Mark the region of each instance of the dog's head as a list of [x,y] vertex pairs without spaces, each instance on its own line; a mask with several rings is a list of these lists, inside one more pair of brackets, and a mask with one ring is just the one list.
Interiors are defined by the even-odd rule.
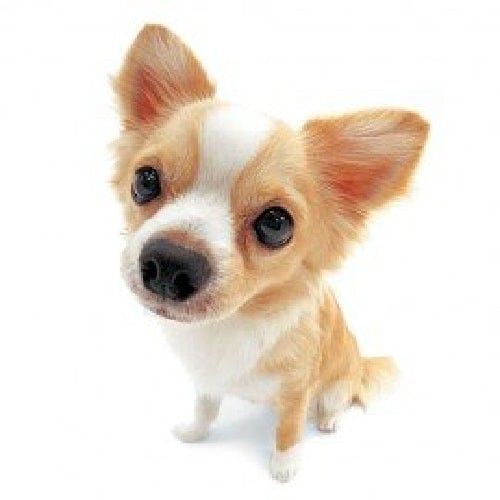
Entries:
[[114,181],[125,210],[129,236],[123,256],[123,273],[129,285],[144,305],[164,317],[180,321],[207,321],[225,317],[238,310],[249,314],[272,310],[309,293],[309,286],[322,270],[337,266],[344,256],[349,243],[356,240],[365,219],[371,210],[405,190],[426,138],[428,126],[417,114],[399,110],[375,110],[309,121],[299,130],[294,130],[278,120],[218,100],[214,97],[215,89],[191,51],[171,32],[159,26],[146,26],[135,40],[115,81],[124,127],[117,145],[117,169]]

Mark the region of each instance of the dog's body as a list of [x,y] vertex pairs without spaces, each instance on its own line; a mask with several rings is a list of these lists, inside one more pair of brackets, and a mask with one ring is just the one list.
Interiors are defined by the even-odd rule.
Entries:
[[273,405],[278,414],[276,445],[270,467],[276,479],[289,480],[296,471],[297,448],[308,413],[322,431],[332,431],[339,414],[355,401],[364,405],[381,382],[395,372],[389,358],[361,358],[354,337],[349,332],[335,299],[322,279],[324,271],[339,265],[351,242],[356,240],[368,212],[405,189],[427,135],[427,124],[414,113],[396,110],[378,110],[309,121],[297,132],[279,121],[215,99],[213,86],[190,51],[177,37],[162,27],[148,26],[139,34],[116,81],[125,128],[118,143],[118,166],[115,181],[131,234],[123,256],[123,275],[143,304],[163,318],[167,337],[191,375],[198,394],[194,421],[175,430],[180,439],[192,441],[204,438],[217,414],[221,399],[226,393]]

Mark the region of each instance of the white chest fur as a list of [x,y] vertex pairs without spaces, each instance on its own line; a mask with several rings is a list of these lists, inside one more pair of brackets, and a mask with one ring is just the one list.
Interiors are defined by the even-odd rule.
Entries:
[[271,348],[282,335],[297,324],[305,308],[297,304],[269,317],[250,318],[237,314],[218,322],[207,324],[184,324],[168,321],[163,322],[168,341],[185,366],[192,378],[198,392],[221,396],[226,393],[232,393],[255,401],[268,400],[278,385],[278,381],[270,378],[262,379],[253,376],[252,371],[262,356]]

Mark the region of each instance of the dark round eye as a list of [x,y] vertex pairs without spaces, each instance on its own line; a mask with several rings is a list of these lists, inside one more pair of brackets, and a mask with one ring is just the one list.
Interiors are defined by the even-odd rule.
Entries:
[[141,205],[146,203],[157,197],[161,191],[159,172],[153,166],[143,166],[136,171],[135,174],[131,189],[132,197],[137,204]]
[[293,233],[293,220],[290,214],[284,209],[280,207],[272,207],[263,211],[255,221],[253,226],[258,239],[264,245],[271,248],[278,248],[286,244],[291,240]]

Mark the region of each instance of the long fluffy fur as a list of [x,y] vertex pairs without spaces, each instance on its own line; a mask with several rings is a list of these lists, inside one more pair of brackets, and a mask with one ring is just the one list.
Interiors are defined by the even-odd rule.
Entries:
[[376,397],[384,390],[389,388],[393,384],[397,378],[399,371],[393,359],[389,357],[372,357],[368,358],[363,358],[362,362],[363,366],[361,381],[358,392],[355,396],[355,402],[366,408],[372,401]]

